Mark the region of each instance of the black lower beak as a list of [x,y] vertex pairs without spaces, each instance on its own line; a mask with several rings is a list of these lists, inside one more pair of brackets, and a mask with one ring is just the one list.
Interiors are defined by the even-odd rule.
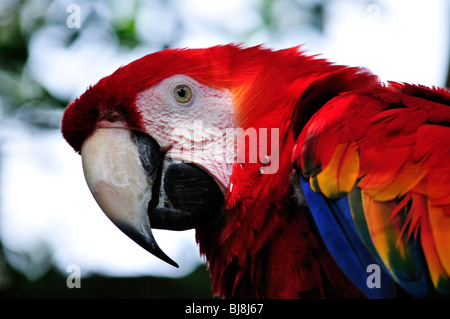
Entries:
[[131,136],[138,149],[141,162],[143,167],[151,181],[152,189],[152,196],[147,209],[152,228],[172,230],[186,230],[205,225],[215,220],[221,211],[224,201],[224,195],[217,183],[209,174],[199,167],[191,163],[176,161],[170,158],[163,159],[164,155],[156,141],[147,134],[132,130]]
[[200,227],[214,221],[221,213],[224,201],[224,195],[215,180],[201,168],[191,163],[176,163],[171,159],[166,159],[163,164],[161,171],[161,183],[159,186],[159,190],[154,187],[153,192],[158,191],[160,195],[152,199],[148,208],[149,217],[153,228],[173,230],[183,230]]

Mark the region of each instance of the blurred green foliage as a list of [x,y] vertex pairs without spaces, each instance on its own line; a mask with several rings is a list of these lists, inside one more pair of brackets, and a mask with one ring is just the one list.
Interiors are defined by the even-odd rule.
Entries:
[[[65,19],[68,14],[63,10],[60,17],[52,15],[51,7],[56,2],[47,0],[29,1],[3,0],[0,4],[0,126],[6,118],[12,118],[29,124],[31,128],[49,130],[59,130],[62,109],[69,103],[68,99],[61,99],[47,91],[43,85],[33,77],[29,69],[29,52],[30,40],[41,28],[57,23],[67,30],[66,46],[70,47],[80,35],[80,30],[65,28]],[[34,266],[41,267],[44,262],[44,272],[36,278],[31,278],[9,264],[6,253],[22,263],[32,263],[29,256],[16,252],[9,251],[0,243],[0,298],[211,298],[210,277],[205,267],[201,266],[189,275],[180,279],[153,277],[149,276],[125,278],[91,275],[81,279],[82,289],[69,289],[66,284],[67,274],[60,271],[51,264],[51,251],[44,255],[45,259]],[[117,45],[125,50],[133,49],[141,43],[135,29],[135,18],[137,7],[137,3],[131,15],[106,20],[92,9],[84,18],[83,23],[87,25],[92,22],[110,23],[111,36],[117,40]],[[0,149],[0,174],[1,170],[1,147]]]
[[60,124],[45,120],[47,112],[55,108],[61,108],[65,106],[68,101],[61,101],[52,95],[37,81],[32,76],[27,68],[27,64],[29,57],[29,41],[33,33],[45,24],[47,11],[50,1],[40,1],[39,5],[34,1],[27,1],[5,0],[0,5],[0,112],[3,112],[5,117],[13,115],[36,126],[49,127],[54,127]]
[[8,281],[3,283],[3,290],[0,276],[0,298],[106,298],[140,299],[143,298],[161,298],[174,299],[181,298],[185,299],[198,298],[206,299],[212,297],[209,274],[204,266],[200,266],[190,274],[181,278],[169,278],[149,276],[131,277],[109,277],[98,275],[92,275],[85,278],[81,278],[79,288],[68,288],[66,282],[68,274],[63,274],[59,271],[53,268],[46,272],[43,276],[31,281],[25,276],[19,273],[9,274]]

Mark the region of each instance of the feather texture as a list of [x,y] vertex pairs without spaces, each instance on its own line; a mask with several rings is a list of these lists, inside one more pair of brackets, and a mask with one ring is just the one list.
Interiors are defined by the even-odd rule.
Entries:
[[300,175],[300,182],[310,210],[321,235],[329,251],[338,264],[348,276],[353,283],[369,298],[395,298],[395,287],[390,277],[384,270],[380,271],[380,283],[377,289],[367,285],[367,281],[368,275],[367,270],[370,265],[377,264],[377,259],[369,252],[360,238],[353,222],[349,206],[347,197],[345,196],[337,200],[329,199],[326,196],[312,190],[309,182],[304,177]]
[[372,90],[347,93],[332,100],[311,118],[298,139],[297,151],[294,157],[313,190],[331,200],[338,198],[348,198],[354,224],[361,238],[372,255],[380,260],[395,280],[409,292],[418,297],[432,296],[436,292],[446,294],[450,292],[450,268],[448,264],[450,232],[450,176],[449,172],[450,162],[450,94],[445,89],[435,89],[392,82],[389,87],[382,87]]
[[[246,79],[234,92],[238,122],[242,128],[279,128],[279,169],[273,174],[261,174],[262,163],[236,163],[231,176],[223,219],[218,223],[215,238],[210,240],[211,230],[197,229],[197,238],[202,252],[209,262],[214,293],[227,297],[312,298],[360,298],[365,297],[345,275],[330,254],[317,230],[308,208],[297,206],[293,200],[293,188],[291,182],[292,169],[291,160],[296,138],[307,113],[312,114],[330,99],[347,90],[376,86],[376,77],[363,70],[332,65],[325,61],[304,56],[295,49],[261,52],[252,58],[237,52],[236,57],[249,59],[249,63],[254,69],[246,69]],[[354,156],[345,156],[346,162],[355,162]],[[350,184],[346,179],[341,184]],[[345,167],[351,168],[351,163]]]
[[[259,46],[247,48],[235,45],[226,45],[202,49],[168,49],[148,55],[120,68],[91,87],[79,98],[69,105],[62,120],[62,134],[78,153],[83,142],[92,132],[103,115],[112,113],[123,121],[127,128],[145,131],[143,112],[136,105],[137,94],[178,73],[191,77],[201,84],[231,93],[235,108],[235,121],[242,130],[253,129],[260,135],[260,128],[278,130],[279,139],[273,143],[279,156],[279,168],[271,174],[261,173],[268,166],[260,159],[255,163],[247,162],[235,164],[227,191],[225,207],[221,217],[215,224],[195,230],[201,253],[205,256],[210,270],[213,292],[223,297],[317,298],[330,297],[365,297],[342,272],[329,253],[319,235],[307,207],[298,207],[293,199],[291,155],[297,136],[305,122],[305,118],[316,111],[328,100],[344,91],[376,85],[376,78],[369,73],[359,69],[333,65],[327,61],[304,55],[296,48],[274,51]],[[257,151],[270,149],[263,143]]]
[[[142,111],[136,105],[137,94],[178,73],[191,77],[199,83],[230,93],[233,98],[237,125],[244,130],[253,129],[260,135],[260,128],[279,130],[278,140],[273,142],[279,155],[278,169],[270,174],[263,173],[268,164],[260,159],[256,162],[235,163],[226,193],[226,203],[221,216],[215,223],[196,229],[197,242],[210,270],[213,293],[223,297],[318,298],[339,298],[392,297],[392,280],[382,275],[382,290],[370,290],[363,282],[367,263],[378,263],[382,270],[415,296],[428,296],[435,292],[450,293],[450,190],[450,111],[450,95],[446,89],[435,89],[393,82],[388,87],[380,85],[376,76],[364,69],[335,65],[325,60],[305,55],[297,48],[274,51],[259,46],[248,48],[236,45],[224,45],[203,49],[168,49],[148,55],[120,68],[91,87],[66,108],[62,123],[63,135],[76,152],[80,152],[82,144],[105,114],[114,114],[130,129],[145,131]],[[294,193],[302,188],[309,207],[295,203]],[[268,145],[259,144],[257,151],[269,149]],[[243,144],[247,158],[254,154]]]

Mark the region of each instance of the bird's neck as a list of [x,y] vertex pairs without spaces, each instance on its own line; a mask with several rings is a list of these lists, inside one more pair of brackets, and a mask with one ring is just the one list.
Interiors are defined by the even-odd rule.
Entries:
[[283,137],[284,150],[280,150],[279,170],[274,174],[262,174],[257,164],[235,165],[231,181],[233,187],[228,189],[224,211],[220,219],[213,224],[196,230],[201,253],[206,257],[210,273],[213,293],[225,298],[307,298],[335,297],[339,295],[337,291],[346,291],[348,297],[360,297],[361,293],[352,285],[332,259],[321,240],[311,219],[308,208],[299,204],[295,199],[295,185],[291,182],[295,180],[290,163],[290,156],[295,138],[289,135]]
[[319,75],[313,80],[308,80],[306,85],[300,85],[297,92],[298,96],[297,100],[283,99],[272,105],[278,105],[258,119],[258,127],[279,128],[278,161],[277,171],[265,175],[261,169],[263,163],[235,163],[228,188],[224,210],[219,221],[196,231],[201,253],[206,257],[211,274],[213,293],[225,297],[259,297],[282,298],[311,297],[334,297],[338,295],[337,291],[344,291],[347,297],[361,297],[362,295],[351,283],[336,264],[325,247],[316,229],[308,208],[300,205],[295,199],[298,178],[293,177],[292,155],[297,136],[310,117],[328,101],[342,92],[378,85],[376,78],[369,73],[354,69],[337,68],[336,72]]

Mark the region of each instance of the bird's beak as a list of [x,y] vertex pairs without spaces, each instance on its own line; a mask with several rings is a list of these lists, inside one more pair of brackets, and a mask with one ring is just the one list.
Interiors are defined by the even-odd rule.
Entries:
[[[146,172],[141,164],[138,146],[132,142],[131,131],[125,129],[99,128],[83,143],[81,151],[84,174],[89,188],[100,207],[114,224],[138,244],[149,252],[176,267],[179,266],[161,250],[157,244],[152,233],[147,212],[147,206],[152,196],[152,187],[155,180],[156,172]],[[159,152],[157,147],[149,144],[148,151],[149,158],[158,158]]]
[[170,159],[165,159],[157,142],[147,134],[122,128],[97,128],[84,142],[81,149],[81,153],[84,173],[89,188],[100,207],[113,223],[127,235],[142,247],[157,257],[176,267],[179,266],[159,248],[152,234],[151,225],[155,228],[178,230],[194,228],[214,220],[221,211],[224,199],[223,193],[213,178],[198,167],[189,163],[176,163]]

